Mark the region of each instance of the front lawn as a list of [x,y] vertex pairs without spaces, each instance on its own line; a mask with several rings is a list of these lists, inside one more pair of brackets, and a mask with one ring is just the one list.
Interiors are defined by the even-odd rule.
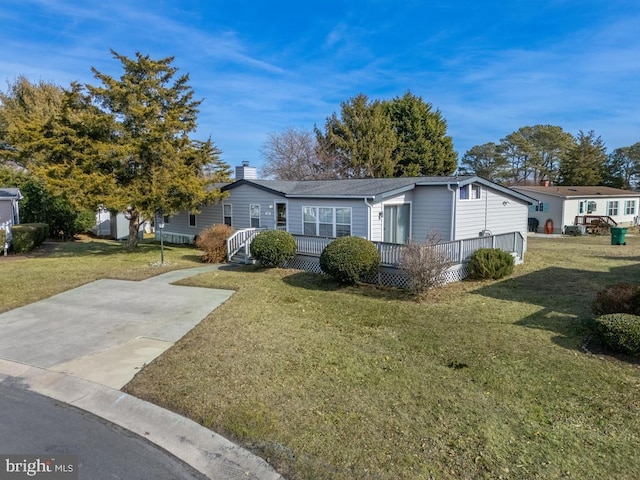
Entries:
[[261,454],[284,475],[292,479],[565,478],[640,479],[640,395],[640,371],[635,363],[601,354],[586,354],[581,348],[587,333],[585,324],[590,315],[589,303],[598,289],[615,282],[639,282],[640,238],[631,236],[627,246],[610,246],[608,237],[530,238],[526,261],[510,279],[496,282],[461,282],[439,289],[426,304],[417,304],[398,291],[364,286],[341,288],[323,276],[290,270],[226,269],[189,279],[187,284],[237,290],[235,295],[127,385],[126,391],[183,414]]

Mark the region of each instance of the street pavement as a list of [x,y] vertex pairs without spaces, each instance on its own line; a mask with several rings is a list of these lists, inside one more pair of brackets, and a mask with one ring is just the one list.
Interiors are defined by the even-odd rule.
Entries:
[[[35,303],[0,314],[0,393],[2,405],[8,408],[7,416],[20,410],[10,399],[24,395],[25,405],[31,405],[22,414],[26,418],[28,410],[34,418],[49,407],[45,403],[31,399],[31,395],[38,394],[63,403],[68,410],[79,409],[100,418],[103,425],[115,426],[124,443],[129,436],[149,442],[208,477],[217,480],[235,479],[278,480],[283,479],[263,460],[213,432],[186,418],[119,391],[142,368],[172,345],[232,295],[232,291],[172,285],[178,280],[202,273],[214,271],[219,267],[211,265],[192,269],[174,271],[139,282],[116,280],[100,280]],[[45,444],[33,442],[32,447],[19,454],[41,454]],[[43,430],[42,439],[46,444],[60,424],[53,424],[49,432]],[[88,464],[88,457],[97,449],[79,452],[81,464]],[[74,418],[62,422],[64,428],[83,423]],[[180,476],[160,477],[151,474],[139,478],[184,478]],[[74,443],[59,448],[73,454]],[[4,439],[8,433],[0,422],[0,437]],[[4,446],[0,442],[0,454],[8,454]],[[29,434],[25,428],[25,442],[30,445]],[[114,466],[114,476],[106,478],[118,478],[118,467]],[[13,429],[12,434],[19,434],[20,429]],[[99,478],[88,475],[79,478]],[[29,432],[37,431],[37,424]]]
[[78,457],[77,474],[78,478],[96,480],[145,480],[149,479],[166,480],[184,479],[189,480],[204,480],[206,476],[142,438],[87,412],[30,391],[19,385],[15,380],[8,379],[0,383],[0,422],[2,434],[0,438],[0,452],[5,455],[39,454],[53,456],[57,454],[72,454]]

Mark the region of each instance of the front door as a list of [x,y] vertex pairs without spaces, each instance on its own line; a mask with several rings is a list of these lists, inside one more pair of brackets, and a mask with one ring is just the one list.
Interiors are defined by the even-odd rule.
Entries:
[[275,228],[279,230],[283,230],[287,231],[287,203],[276,203],[276,217]]

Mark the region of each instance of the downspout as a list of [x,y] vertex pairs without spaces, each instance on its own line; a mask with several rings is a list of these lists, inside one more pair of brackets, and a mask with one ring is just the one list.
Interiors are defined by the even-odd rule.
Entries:
[[[450,237],[449,241],[455,241],[455,235],[456,213],[456,190],[451,190],[451,183],[447,184],[447,188],[452,194],[452,202],[451,206],[452,218],[450,232]],[[453,185],[459,185],[458,183]]]
[[365,205],[368,207],[367,224],[367,240],[373,240],[371,239],[372,229],[371,224],[372,220],[371,217],[372,209],[372,205],[368,203],[367,199],[365,196],[364,201]]

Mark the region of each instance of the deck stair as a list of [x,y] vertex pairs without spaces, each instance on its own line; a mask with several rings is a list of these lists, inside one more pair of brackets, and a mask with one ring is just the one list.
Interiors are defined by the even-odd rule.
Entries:
[[576,216],[574,220],[574,225],[579,226],[585,226],[586,233],[599,234],[607,234],[611,227],[615,227],[619,224],[614,219],[609,216],[595,215],[583,215],[581,216]]

